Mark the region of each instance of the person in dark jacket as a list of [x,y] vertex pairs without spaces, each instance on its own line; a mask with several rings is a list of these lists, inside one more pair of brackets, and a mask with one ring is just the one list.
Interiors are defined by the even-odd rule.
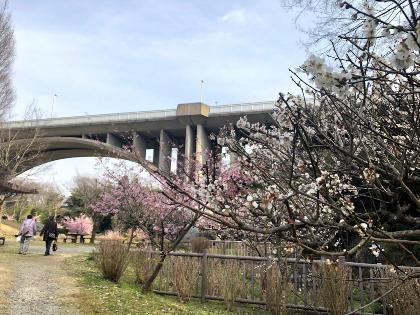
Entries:
[[46,243],[46,247],[45,256],[51,255],[50,254],[50,249],[52,244],[54,240],[56,240],[58,236],[57,223],[54,218],[54,216],[50,216],[48,220],[44,226],[41,231],[40,236],[43,236],[43,239]]

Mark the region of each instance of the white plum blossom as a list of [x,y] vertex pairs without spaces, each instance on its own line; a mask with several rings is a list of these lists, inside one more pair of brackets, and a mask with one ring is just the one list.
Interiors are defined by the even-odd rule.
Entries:
[[352,74],[349,72],[341,72],[333,71],[333,68],[326,65],[324,59],[321,58],[314,55],[311,55],[305,62],[301,67],[304,72],[312,76],[312,80],[313,80],[317,88],[331,89],[334,92],[338,94],[342,94],[346,92],[346,83],[352,78]]
[[374,256],[377,257],[379,257],[381,251],[383,251],[383,249],[382,249],[376,244],[372,244],[369,248]]
[[389,28],[387,27],[385,27],[382,31],[381,36],[387,37],[391,36],[391,33]]
[[395,52],[393,57],[391,58],[391,62],[394,67],[398,69],[404,69],[408,68],[412,65],[413,61],[411,57],[412,57],[410,50],[405,42],[400,42],[395,48]]
[[370,38],[374,37],[376,29],[377,24],[375,20],[371,18],[368,18],[364,21],[363,26],[363,33],[366,38]]
[[370,167],[364,169],[363,172],[363,178],[369,183],[373,181],[377,178],[379,178],[379,174],[376,173],[375,167],[372,164],[368,166]]

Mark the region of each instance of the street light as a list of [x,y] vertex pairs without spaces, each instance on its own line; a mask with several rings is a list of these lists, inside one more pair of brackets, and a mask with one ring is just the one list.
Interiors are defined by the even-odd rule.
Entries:
[[203,99],[202,93],[203,91],[203,86],[204,80],[201,80],[200,91],[200,103],[202,103]]
[[53,118],[53,111],[55,102],[55,98],[59,96],[56,94],[54,94],[52,99],[51,112],[51,118]]

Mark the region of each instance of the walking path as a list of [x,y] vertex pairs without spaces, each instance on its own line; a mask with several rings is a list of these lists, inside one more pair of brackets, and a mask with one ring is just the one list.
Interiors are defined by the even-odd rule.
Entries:
[[[92,251],[92,247],[88,245],[69,245],[59,244],[59,251],[51,256],[43,256],[44,248],[41,242],[37,242],[30,245],[29,254],[24,256],[11,253],[0,257],[0,264],[6,261],[8,265],[5,271],[10,274],[5,275],[5,279],[8,284],[7,293],[8,306],[5,314],[12,315],[23,315],[21,314],[42,315],[81,314],[77,307],[76,299],[79,292],[75,279],[71,277],[66,269],[65,260],[72,256]],[[14,244],[9,244],[9,252]],[[4,278],[1,274],[0,278]]]

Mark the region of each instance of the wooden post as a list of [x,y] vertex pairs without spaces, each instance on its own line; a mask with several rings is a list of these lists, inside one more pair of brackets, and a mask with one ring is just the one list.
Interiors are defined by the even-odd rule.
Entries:
[[208,256],[207,249],[204,249],[202,257],[201,266],[201,302],[205,302],[207,292],[208,272]]

